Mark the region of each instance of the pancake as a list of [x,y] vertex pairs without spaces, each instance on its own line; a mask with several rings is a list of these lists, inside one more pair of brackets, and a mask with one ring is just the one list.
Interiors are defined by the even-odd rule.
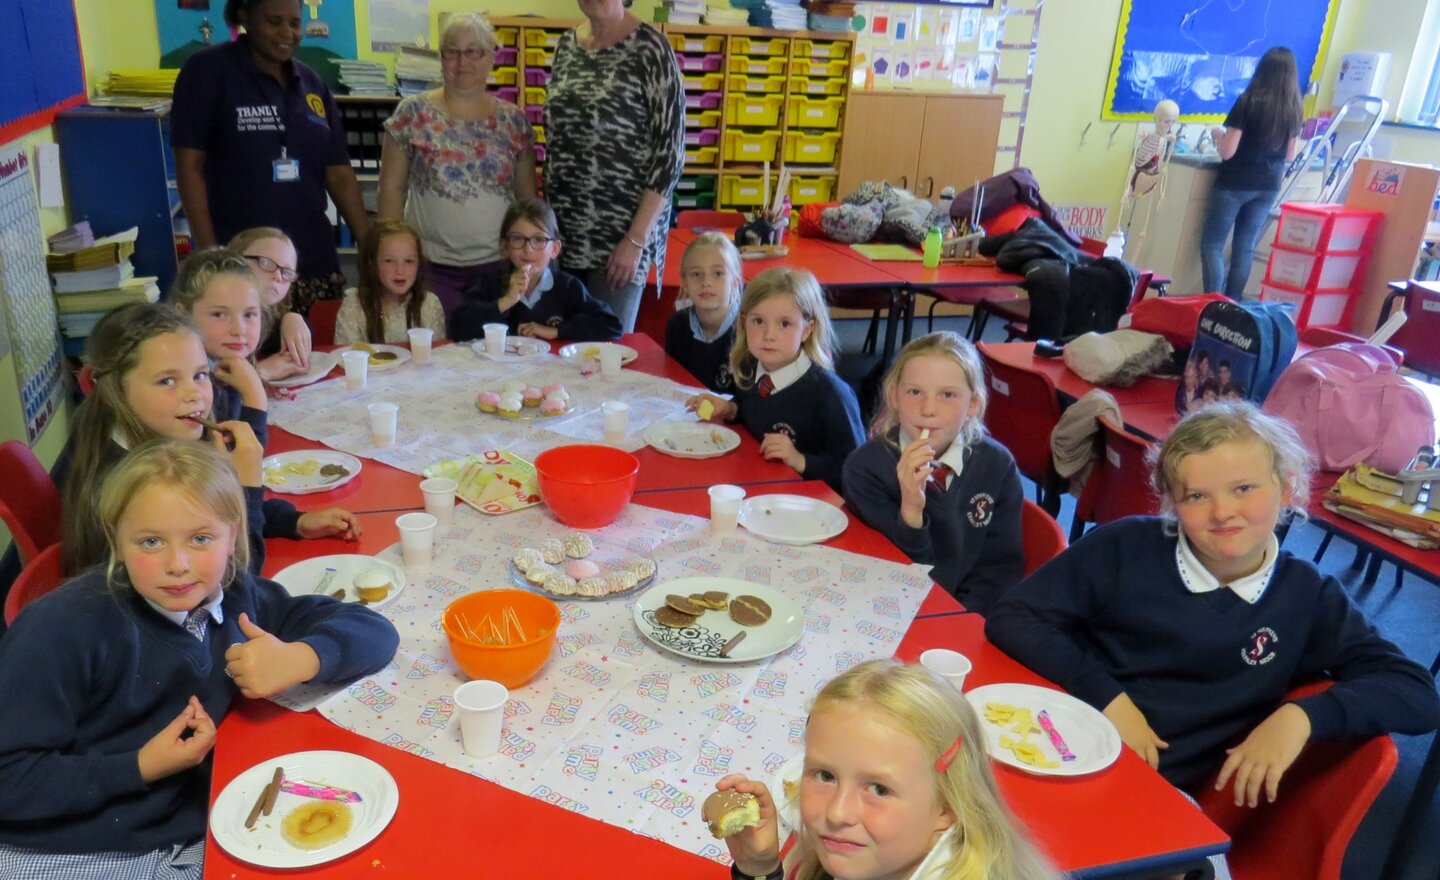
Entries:
[[347,804],[333,801],[310,801],[290,811],[282,821],[281,830],[283,838],[295,847],[305,850],[317,850],[339,841],[349,833],[353,819],[351,810]]

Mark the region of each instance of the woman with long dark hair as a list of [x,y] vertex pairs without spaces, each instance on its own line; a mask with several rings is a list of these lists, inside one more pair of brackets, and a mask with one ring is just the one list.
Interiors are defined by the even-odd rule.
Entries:
[[[1220,292],[1237,301],[1242,297],[1249,275],[1256,243],[1278,195],[1286,165],[1296,155],[1303,114],[1295,57],[1289,48],[1273,47],[1262,56],[1248,85],[1233,106],[1222,127],[1214,128],[1215,142],[1222,160],[1213,187],[1201,239],[1202,272],[1206,292]],[[1228,268],[1223,249],[1233,230]]]

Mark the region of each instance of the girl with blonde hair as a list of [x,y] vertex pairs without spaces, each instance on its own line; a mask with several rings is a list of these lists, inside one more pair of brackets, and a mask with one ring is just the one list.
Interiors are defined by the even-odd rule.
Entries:
[[731,240],[719,231],[701,232],[687,247],[681,261],[680,300],[665,329],[664,347],[667,353],[712,391],[725,393],[733,389],[728,357],[734,346],[739,308],[744,279],[739,252]]

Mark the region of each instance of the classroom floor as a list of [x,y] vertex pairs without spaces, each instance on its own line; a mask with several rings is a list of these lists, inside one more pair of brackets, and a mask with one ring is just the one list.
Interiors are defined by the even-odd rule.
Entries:
[[[1345,583],[1355,600],[1386,637],[1396,643],[1411,657],[1427,669],[1440,649],[1440,588],[1413,576],[1406,576],[1399,591],[1394,592],[1395,570],[1390,564],[1383,565],[1374,587],[1361,590],[1362,570],[1349,568],[1354,556],[1353,547],[1336,538],[1319,564],[1321,570]],[[1353,837],[1344,860],[1341,880],[1437,880],[1437,868],[1440,864],[1440,810],[1431,809],[1431,817],[1412,858],[1410,869],[1402,876],[1381,876],[1395,829],[1401,819],[1433,736],[1428,734],[1420,737],[1394,736],[1401,757],[1396,772]],[[860,392],[866,377],[876,360],[859,354],[869,319],[843,319],[835,322],[841,345],[840,373]],[[1304,522],[1291,529],[1283,548],[1304,559],[1312,559],[1325,532]],[[950,330],[964,335],[968,330],[968,317],[937,318],[935,330]],[[1073,499],[1066,498],[1059,519],[1068,529],[1073,513]],[[985,336],[991,341],[1005,341],[999,322],[991,322]],[[918,336],[926,331],[923,318],[917,318],[914,331]],[[1027,496],[1034,496],[1033,484],[1025,480]]]

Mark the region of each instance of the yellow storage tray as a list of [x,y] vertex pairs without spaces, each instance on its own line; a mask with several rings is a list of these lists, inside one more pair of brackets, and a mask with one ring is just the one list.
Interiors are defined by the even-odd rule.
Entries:
[[702,74],[696,73],[682,76],[684,89],[688,91],[703,91],[708,92],[721,90],[724,86],[725,75],[719,72]]
[[779,131],[747,131],[730,127],[724,134],[724,158],[726,162],[740,162],[751,163],[774,162],[777,157],[777,151],[780,135]]
[[784,91],[785,79],[782,75],[767,76],[730,75],[728,82],[729,91],[756,94],[763,94],[780,93]]
[[814,78],[792,75],[790,83],[790,95],[837,96],[842,95],[845,83],[843,79],[827,78]]
[[678,52],[693,53],[711,53],[722,52],[724,48],[724,37],[720,35],[705,36],[684,34],[668,34],[667,39],[674,50]]
[[731,53],[736,54],[755,56],[783,56],[787,54],[789,49],[789,39],[781,37],[765,38],[755,38],[743,36],[734,36],[731,42]]
[[721,189],[720,202],[726,206],[757,206],[761,204],[764,196],[764,181],[762,176],[723,175],[721,179]]
[[791,132],[786,136],[785,159],[786,163],[828,164],[834,161],[841,137],[839,132]]
[[789,99],[786,117],[788,126],[794,128],[832,129],[839,126],[841,110],[845,100],[841,97],[812,97],[800,95],[792,95]]
[[492,70],[487,81],[489,85],[512,86],[516,84],[518,77],[518,70],[512,67],[496,68]]
[[685,127],[690,128],[715,128],[719,126],[721,121],[721,111],[716,110],[708,111],[691,111],[686,114]]
[[685,156],[685,166],[713,167],[718,163],[719,147],[711,146],[706,147],[691,147],[686,149]]
[[733,94],[726,99],[726,123],[732,125],[773,127],[779,124],[781,108],[784,100],[783,96],[778,94],[759,95]]
[[834,201],[834,193],[838,178],[831,176],[792,176],[788,189],[792,204],[797,206],[801,205]]
[[552,67],[554,52],[543,48],[527,48],[524,53],[525,63],[527,67]]
[[545,130],[543,126],[534,126],[536,144],[545,144],[547,140]]
[[545,103],[547,91],[544,87],[528,87],[524,89],[524,98],[526,106],[541,106]]
[[558,43],[564,31],[553,31],[527,28],[525,34],[525,43],[526,47],[548,48],[553,49]]
[[813,77],[844,78],[847,74],[849,63],[848,58],[832,59],[828,60],[804,58],[796,58],[791,63],[791,73],[795,75]]
[[762,76],[783,74],[787,63],[783,57],[760,57],[732,56],[729,65],[729,72],[733,74],[748,74]]
[[850,44],[846,41],[833,41],[802,39],[796,39],[793,46],[792,55],[796,58],[829,59],[845,59],[849,57],[850,51]]
[[498,46],[505,47],[513,47],[517,45],[518,33],[518,28],[512,27],[501,27],[495,29],[495,36]]

